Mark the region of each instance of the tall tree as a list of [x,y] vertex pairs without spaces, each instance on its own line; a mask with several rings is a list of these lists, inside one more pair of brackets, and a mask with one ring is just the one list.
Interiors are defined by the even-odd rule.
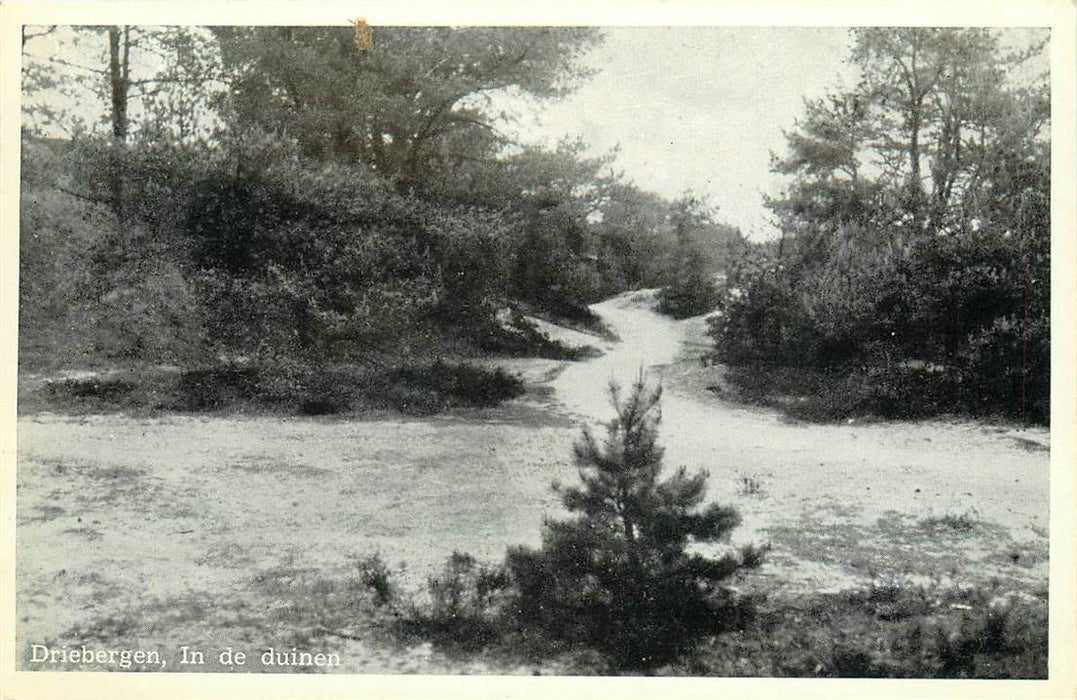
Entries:
[[[804,116],[787,136],[788,156],[774,159],[774,170],[791,177],[787,193],[770,201],[785,237],[777,261],[763,261],[741,285],[744,296],[726,299],[723,319],[713,326],[718,347],[725,357],[753,357],[855,372],[876,364],[881,370],[865,383],[880,391],[874,410],[915,412],[917,399],[930,410],[996,410],[1025,417],[1026,410],[1044,418],[1049,394],[1049,285],[1050,99],[1042,41],[990,29],[875,28],[853,30],[851,60],[862,76],[855,88],[807,104]],[[894,357],[933,363],[945,372],[920,376]],[[886,408],[895,395],[920,398]]]
[[235,118],[239,124],[257,124],[268,131],[298,140],[309,156],[346,161],[361,161],[399,182],[404,189],[420,185],[425,173],[471,159],[492,158],[507,141],[496,127],[497,114],[486,97],[496,91],[515,90],[541,98],[565,95],[588,73],[579,66],[578,58],[600,38],[596,31],[570,28],[375,28],[373,51],[358,46],[351,28],[215,28],[221,42],[223,58],[233,77]]
[[789,155],[774,160],[774,171],[794,177],[788,195],[772,200],[771,205],[791,230],[809,222],[818,229],[856,220],[862,222],[881,213],[884,219],[908,215],[921,224],[952,207],[969,207],[982,202],[999,171],[992,163],[1004,153],[1021,152],[1032,158],[1041,156],[1048,144],[1049,95],[1042,75],[1022,82],[1013,79],[1016,70],[1041,53],[1043,45],[1038,43],[1021,52],[1005,49],[997,32],[985,29],[873,28],[853,30],[851,60],[862,76],[856,89],[808,102],[796,129],[786,134]]

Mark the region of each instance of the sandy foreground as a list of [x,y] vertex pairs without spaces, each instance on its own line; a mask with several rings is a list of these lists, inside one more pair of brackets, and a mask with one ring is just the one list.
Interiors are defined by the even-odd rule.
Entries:
[[[261,649],[290,644],[287,622],[268,629],[252,611],[280,604],[266,584],[344,575],[358,557],[378,551],[416,591],[454,549],[497,562],[508,546],[538,544],[543,518],[564,515],[549,483],[575,479],[570,447],[583,423],[594,425],[611,416],[605,388],[612,379],[627,385],[644,369],[665,383],[662,430],[667,465],[709,470],[710,499],[739,506],[744,521],[733,542],[771,542],[769,562],[739,585],[772,593],[837,590],[881,581],[952,585],[988,584],[1020,596],[1047,586],[1049,431],[947,421],[813,426],[784,420],[774,412],[733,406],[700,389],[707,381],[697,356],[703,320],[672,321],[651,311],[652,296],[636,292],[595,306],[620,341],[564,331],[564,339],[599,346],[605,355],[578,363],[531,360],[502,363],[534,383],[527,395],[501,408],[426,419],[370,420],[174,416],[142,420],[118,415],[74,417],[40,414],[19,417],[17,509],[17,643],[25,665],[30,644],[108,643],[174,650],[183,645]],[[426,645],[409,649],[381,647],[371,641],[337,640],[345,672],[529,672],[443,658]]]

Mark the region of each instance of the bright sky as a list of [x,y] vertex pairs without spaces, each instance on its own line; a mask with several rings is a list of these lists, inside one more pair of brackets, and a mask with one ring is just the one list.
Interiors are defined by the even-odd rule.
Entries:
[[[639,186],[673,199],[689,191],[705,196],[718,210],[718,218],[739,228],[755,241],[777,233],[763,204],[763,193],[778,194],[785,181],[770,172],[770,153],[785,154],[784,130],[791,130],[803,110],[803,99],[819,97],[829,88],[851,87],[857,76],[847,62],[850,35],[846,28],[649,27],[604,29],[606,40],[583,60],[596,74],[576,92],[560,102],[537,103],[509,97],[496,100],[495,107],[517,113],[520,121],[511,129],[521,140],[554,146],[562,136],[579,136],[590,145],[592,155],[605,154],[618,145],[620,150],[614,166]],[[56,36],[33,41],[27,50],[47,54],[57,50]],[[86,52],[102,51],[101,47],[85,46],[68,54],[60,44],[62,58],[87,61]],[[1007,35],[1017,46],[1028,41],[1017,29]],[[86,106],[100,115],[99,104]]]
[[762,193],[777,194],[783,181],[769,172],[770,152],[784,153],[783,130],[790,130],[803,108],[803,97],[818,97],[828,88],[856,78],[844,61],[848,52],[848,30],[824,28],[608,28],[605,43],[590,54],[585,62],[600,72],[572,96],[559,103],[548,104],[534,116],[520,118],[519,135],[525,140],[555,143],[560,135],[579,135],[599,155],[620,144],[616,167],[639,186],[673,198],[688,190],[707,195],[711,204],[718,206],[718,218],[736,226],[755,240],[776,233],[762,204]]

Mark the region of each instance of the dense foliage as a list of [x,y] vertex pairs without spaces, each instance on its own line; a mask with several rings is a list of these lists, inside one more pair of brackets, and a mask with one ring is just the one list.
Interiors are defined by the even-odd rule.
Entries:
[[[587,304],[629,288],[672,284],[689,256],[698,281],[711,277],[727,257],[708,248],[739,242],[739,232],[711,223],[685,228],[679,205],[642,192],[609,170],[612,156],[590,157],[581,142],[566,141],[551,149],[517,144],[502,132],[503,118],[489,95],[507,91],[540,99],[565,95],[588,76],[577,60],[602,37],[584,29],[377,28],[373,53],[357,44],[351,28],[71,28],[75,41],[102,43],[100,62],[62,86],[75,98],[103,97],[102,130],[55,111],[45,113],[35,95],[59,87],[50,59],[28,60],[24,86],[28,96],[24,137],[22,359],[29,364],[173,363],[192,368],[249,359],[278,368],[297,361],[323,366],[339,362],[384,363],[385,357],[419,362],[484,353],[572,356],[529,325],[518,310],[594,325]],[[59,122],[72,136],[67,140],[41,140],[34,129]],[[84,212],[81,221],[70,222],[70,211]]]
[[759,246],[735,265],[710,327],[719,360],[741,367],[735,374],[766,394],[766,377],[789,376],[788,368],[803,369],[803,394],[824,383],[841,393],[819,409],[817,417],[831,418],[862,413],[899,417],[959,412],[1045,422],[1049,419],[1050,200],[1049,92],[1043,76],[1021,81],[1011,75],[1038,56],[1039,46],[1020,54],[1008,53],[990,30],[855,29],[852,60],[863,78],[854,90],[807,103],[805,116],[788,136],[789,155],[774,162],[775,171],[791,176],[789,191],[770,202],[784,233],[778,246]]

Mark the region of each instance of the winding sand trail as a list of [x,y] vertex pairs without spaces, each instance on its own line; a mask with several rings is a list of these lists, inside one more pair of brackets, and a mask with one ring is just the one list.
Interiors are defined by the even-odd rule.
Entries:
[[[978,523],[1005,528],[1015,542],[1037,542],[1045,548],[1048,523],[1049,467],[1049,434],[1048,429],[987,426],[979,423],[931,421],[817,425],[786,421],[774,411],[734,406],[704,391],[686,391],[667,385],[663,396],[660,441],[666,448],[666,466],[682,465],[710,472],[709,493],[713,501],[738,503],[744,521],[733,541],[764,541],[773,527],[793,527],[806,520],[869,528],[888,518],[926,519],[965,516]],[[651,379],[676,370],[675,360],[695,371],[699,357],[684,357],[685,341],[702,330],[702,320],[675,321],[653,312],[653,292],[641,291],[612,298],[592,307],[622,340],[607,344],[605,356],[568,367],[553,383],[558,398],[567,410],[592,423],[607,420],[613,415],[605,391],[611,379],[628,386],[644,368]],[[748,499],[744,492],[749,481],[766,497]]]

